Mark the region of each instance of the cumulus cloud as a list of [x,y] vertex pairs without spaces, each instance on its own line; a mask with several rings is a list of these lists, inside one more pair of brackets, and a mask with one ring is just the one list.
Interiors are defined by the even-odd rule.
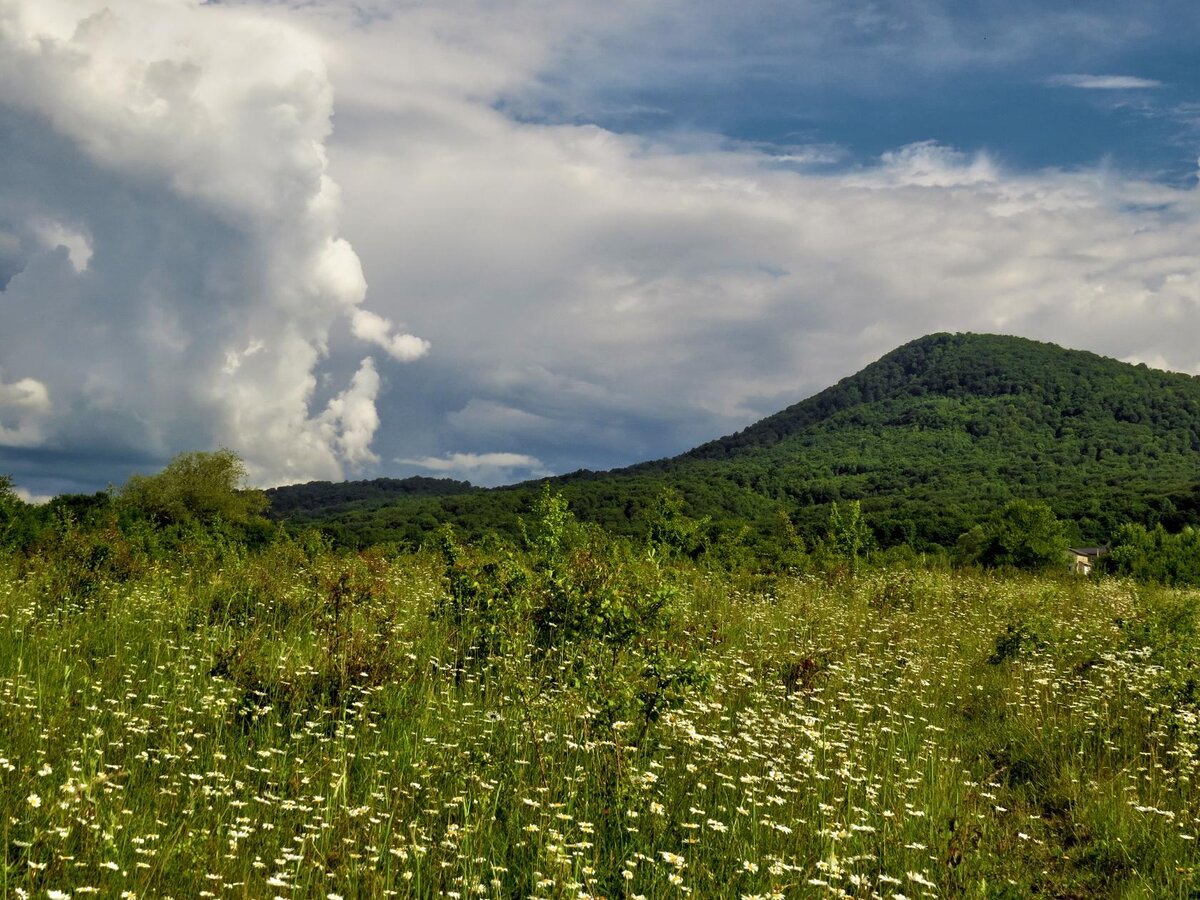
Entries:
[[360,309],[355,311],[351,320],[352,333],[362,340],[376,344],[385,349],[391,357],[403,362],[413,361],[425,355],[429,350],[430,346],[429,342],[413,335],[399,332],[391,321],[366,309]]
[[[800,400],[906,340],[936,330],[1006,331],[1190,371],[1200,365],[1193,337],[1200,328],[1200,202],[1194,189],[1157,184],[1109,167],[1018,171],[1002,156],[923,140],[863,162],[820,143],[785,149],[681,131],[658,137],[601,127],[588,117],[608,95],[590,96],[572,72],[636,81],[661,72],[683,84],[703,68],[719,74],[740,64],[735,43],[703,40],[729,23],[748,47],[741,8],[713,3],[717,25],[685,3],[289,2],[168,3],[163,0],[0,0],[0,192],[0,353],[8,386],[30,379],[46,387],[49,408],[0,411],[2,426],[48,448],[78,446],[156,453],[224,442],[246,453],[261,483],[400,466],[494,482],[576,468],[618,465],[676,452]],[[885,2],[870,16],[837,4],[762,4],[791,24],[761,61],[768,69],[802,57],[818,70],[869,35],[862,76],[877,87],[900,64],[955,72],[974,64],[1054,57],[1065,33],[1093,45],[1113,32],[1103,18],[1070,11],[1027,22],[1033,2],[971,31],[924,6]],[[1060,83],[1071,87],[1150,88],[1149,79],[1088,75]],[[423,358],[401,384],[386,366]],[[337,131],[331,135],[332,85],[337,85]],[[60,223],[63,237],[46,238],[44,222]],[[662,40],[669,58],[655,57],[647,42]]]
[[330,401],[321,419],[322,426],[327,430],[328,438],[340,451],[344,459],[356,470],[360,470],[366,465],[378,461],[378,457],[371,451],[370,445],[380,422],[375,403],[380,387],[380,379],[372,358],[368,357],[363,361],[348,388]]
[[[358,334],[367,287],[358,256],[338,232],[342,200],[326,166],[333,97],[320,43],[294,23],[262,10],[180,0],[5,0],[0,3],[0,113],[11,127],[0,191],[10,222],[0,221],[0,235],[28,233],[17,261],[9,239],[0,253],[10,327],[0,341],[8,369],[50,385],[62,409],[20,439],[63,447],[78,439],[82,421],[102,414],[127,426],[119,441],[164,455],[192,446],[230,445],[245,455],[254,480],[264,483],[338,475],[373,458],[369,446],[379,383],[373,362],[364,359],[351,385],[315,410],[319,376],[336,322],[350,320]],[[427,345],[380,322],[368,336],[400,361],[417,358]]]
[[1059,74],[1048,79],[1047,83],[1053,86],[1093,90],[1138,90],[1159,88],[1163,86],[1163,82],[1152,79],[1122,75]]
[[[331,144],[332,164],[348,199],[346,227],[386,295],[427,298],[403,315],[454,364],[454,396],[436,395],[424,416],[453,448],[480,452],[499,439],[533,453],[558,470],[614,465],[679,451],[786,406],[854,371],[905,340],[938,330],[1002,331],[1120,356],[1151,353],[1186,371],[1200,361],[1189,335],[1200,326],[1200,210],[1195,191],[1144,181],[1112,168],[1016,172],[987,154],[925,142],[889,151],[869,165],[826,172],[781,169],[764,150],[665,143],[586,125],[516,122],[489,106],[464,100],[439,106],[429,129],[442,136],[435,150],[415,135],[350,126]],[[402,449],[413,440],[384,421],[380,440]],[[420,90],[395,98],[398,118],[423,101]],[[389,183],[393,171],[419,171],[420,179]]]
[[91,242],[85,233],[74,227],[52,219],[46,219],[32,223],[33,228],[38,237],[48,249],[62,248],[67,252],[69,261],[76,274],[86,269],[93,254]]
[[43,439],[42,426],[52,407],[46,385],[32,378],[23,378],[10,383],[5,382],[0,371],[0,447],[25,447],[37,445]]

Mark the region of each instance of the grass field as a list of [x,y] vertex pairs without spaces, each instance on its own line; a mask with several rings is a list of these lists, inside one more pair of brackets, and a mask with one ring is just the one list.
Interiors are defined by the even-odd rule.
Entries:
[[[659,596],[653,626],[633,628],[620,640],[581,631],[551,641],[538,614],[549,583],[479,567],[461,587],[439,554],[338,556],[282,545],[256,556],[148,569],[122,582],[73,578],[37,559],[0,568],[0,799],[6,855],[0,890],[5,897],[683,897],[1200,897],[1200,597],[1121,582],[894,569],[847,577],[751,579],[646,562],[636,582]],[[593,595],[608,582],[592,572]]]

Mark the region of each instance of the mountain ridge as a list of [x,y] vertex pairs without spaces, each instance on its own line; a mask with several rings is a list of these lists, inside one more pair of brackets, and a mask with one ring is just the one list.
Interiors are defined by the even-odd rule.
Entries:
[[[1150,368],[1142,364],[1130,364],[1088,351],[1064,348],[1059,345],[1020,337],[966,332],[959,333],[939,332],[918,338],[901,345],[874,362],[818,392],[729,435],[708,441],[676,456],[632,465],[618,471],[636,470],[641,467],[683,460],[729,458],[742,448],[757,448],[775,443],[793,433],[862,403],[878,402],[886,398],[880,390],[880,385],[901,376],[924,393],[942,392],[954,396],[944,378],[938,383],[930,383],[929,375],[938,373],[945,374],[945,366],[938,367],[948,354],[989,344],[1003,346],[1024,356],[1024,373],[1028,375],[1030,362],[1036,362],[1038,356],[1068,354],[1078,361],[1088,361],[1094,366],[1116,365],[1163,375],[1168,379],[1184,379],[1200,386],[1200,377]],[[972,376],[965,382],[958,379],[957,392],[994,395],[1016,394],[1031,386],[1027,379],[1012,377],[1023,370],[999,367],[985,354],[974,359],[968,370],[958,372]]]
[[[1133,365],[1088,352],[1012,336],[938,333],[908,342],[833,385],[735,433],[709,441],[679,455],[603,472],[582,471],[547,479],[567,495],[579,515],[619,532],[636,534],[654,497],[667,487],[681,494],[690,513],[729,525],[763,529],[781,508],[808,534],[819,533],[831,502],[861,500],[881,544],[947,545],[991,508],[1018,497],[1043,499],[1074,524],[1077,538],[1100,541],[1122,520],[1177,525],[1200,520],[1200,378]],[[516,518],[541,480],[502,488],[376,504],[369,500],[333,516],[306,516],[314,524],[332,525],[344,534],[413,540],[439,521],[452,521],[469,531],[504,530],[503,517]]]

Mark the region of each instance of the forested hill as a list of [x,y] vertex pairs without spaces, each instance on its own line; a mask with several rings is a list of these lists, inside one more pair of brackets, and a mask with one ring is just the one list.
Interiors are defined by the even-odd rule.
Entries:
[[[1071,523],[1074,539],[1102,543],[1121,522],[1162,523],[1171,528],[1200,521],[1200,380],[1015,337],[937,334],[908,343],[839,383],[746,429],[678,456],[607,473],[580,472],[553,480],[580,516],[620,533],[637,534],[647,529],[647,511],[666,487],[679,492],[690,516],[709,517],[715,531],[762,535],[779,526],[781,511],[809,538],[822,533],[832,502],[858,499],[880,545],[946,546],[988,513],[1014,498],[1042,498]],[[441,521],[451,521],[470,533],[511,530],[537,485],[398,501],[339,511],[316,508],[292,520],[322,525],[346,541],[416,540]]]
[[[926,336],[899,347],[857,373],[816,394],[731,435],[710,441],[671,460],[644,463],[632,469],[649,468],[682,460],[726,459],[770,446],[845,411],[874,404],[911,402],[916,409],[926,409],[930,398],[954,400],[1007,398],[1002,411],[1018,408],[1040,420],[1067,428],[1090,418],[1150,425],[1157,431],[1190,430],[1192,449],[1200,450],[1200,378],[1131,365],[1084,351],[1068,350],[1052,344],[1012,336],[943,333]],[[989,424],[983,421],[966,424],[986,430]],[[901,417],[888,425],[913,424]]]
[[344,512],[351,509],[376,506],[402,498],[440,496],[466,493],[478,489],[466,481],[416,476],[402,479],[382,478],[370,480],[339,482],[318,481],[267,489],[265,493],[270,503],[270,515],[281,518],[297,514],[313,513],[332,514]]

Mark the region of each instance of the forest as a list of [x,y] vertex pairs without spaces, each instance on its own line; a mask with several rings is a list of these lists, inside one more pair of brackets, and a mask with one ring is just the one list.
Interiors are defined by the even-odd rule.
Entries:
[[[1108,543],[1120,526],[1131,523],[1172,532],[1200,523],[1200,378],[1150,369],[1026,339],[992,335],[931,335],[903,346],[833,386],[738,433],[672,458],[606,472],[577,472],[550,480],[579,517],[620,535],[645,537],[649,512],[665,489],[678,494],[688,515],[709,522],[713,539],[742,540],[752,553],[777,540],[782,516],[810,543],[821,537],[833,503],[860,502],[876,544],[936,553],[954,547],[960,536],[997,508],[1017,499],[1044,502],[1066,523],[1069,541],[1092,545]],[[460,482],[442,482],[440,497],[423,478],[408,497],[366,490],[369,483],[283,487],[270,492],[273,515],[297,526],[316,526],[346,547],[398,541],[414,547],[446,521],[477,539],[494,530],[516,539],[516,516],[542,488],[539,482],[474,492]]]

